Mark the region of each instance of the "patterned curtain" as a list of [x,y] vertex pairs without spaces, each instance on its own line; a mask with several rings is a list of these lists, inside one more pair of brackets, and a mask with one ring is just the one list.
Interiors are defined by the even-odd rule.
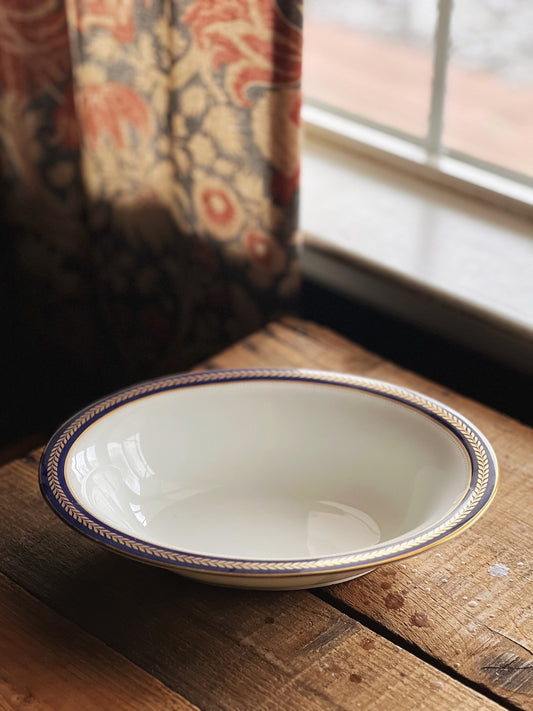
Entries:
[[287,309],[298,289],[296,227],[298,178],[301,47],[301,8],[298,0],[65,0],[0,0],[0,156],[3,301],[10,305],[9,327],[98,375],[123,382],[186,367]]

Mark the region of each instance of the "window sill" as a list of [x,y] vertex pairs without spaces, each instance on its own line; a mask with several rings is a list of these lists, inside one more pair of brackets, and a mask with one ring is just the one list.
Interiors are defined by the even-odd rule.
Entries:
[[302,258],[304,275],[322,285],[483,353],[524,372],[533,373],[533,245],[531,221],[447,188],[440,187],[347,149],[307,135],[302,158],[302,201],[300,222],[305,236]]

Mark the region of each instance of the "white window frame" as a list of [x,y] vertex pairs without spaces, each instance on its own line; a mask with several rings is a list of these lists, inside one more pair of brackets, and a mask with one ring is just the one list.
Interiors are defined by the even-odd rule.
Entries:
[[[526,177],[442,146],[442,135],[452,0],[439,0],[439,14],[435,35],[431,97],[428,107],[430,119],[427,134],[422,138],[304,99],[302,114],[304,126],[303,158],[304,170],[300,224],[304,236],[301,254],[302,272],[307,279],[353,300],[370,306],[485,354],[522,372],[533,375],[533,287],[529,265],[533,265],[533,228],[533,182]],[[489,235],[484,270],[463,270],[463,262],[443,261],[452,265],[446,273],[450,280],[446,286],[426,270],[416,267],[418,238],[415,220],[413,234],[402,233],[407,254],[414,255],[413,261],[391,260],[387,239],[374,239],[372,218],[354,201],[353,214],[349,208],[353,186],[361,187],[363,179],[365,195],[381,200],[388,189],[396,190],[396,209],[409,191],[410,198],[406,202],[406,219],[414,199],[419,215],[426,209],[449,210],[469,249],[477,249],[486,225]],[[449,247],[446,233],[428,226],[428,243],[434,254],[445,255]],[[400,207],[390,214],[383,210],[377,224],[384,233],[395,234]],[[511,272],[513,281],[513,307],[502,309],[502,303],[507,303],[507,278]],[[456,289],[455,268],[458,276],[468,274],[467,287]],[[385,193],[375,184],[375,174],[383,176]],[[433,182],[432,190],[425,190],[427,181]],[[353,166],[353,179],[347,176]],[[328,176],[323,184],[322,171]]]

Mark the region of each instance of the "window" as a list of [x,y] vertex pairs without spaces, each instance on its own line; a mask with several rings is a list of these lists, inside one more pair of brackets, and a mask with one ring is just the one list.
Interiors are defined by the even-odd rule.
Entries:
[[533,4],[528,0],[469,0],[465,2],[418,0],[306,0],[304,19],[304,120],[311,129],[320,130],[360,146],[370,147],[445,181],[505,198],[531,215],[533,180]]
[[308,279],[356,302],[366,304],[531,373],[533,360],[533,246],[531,220],[533,213],[533,4],[528,0],[334,0],[304,0],[304,149],[302,158],[301,225],[305,238],[302,253],[303,272]]

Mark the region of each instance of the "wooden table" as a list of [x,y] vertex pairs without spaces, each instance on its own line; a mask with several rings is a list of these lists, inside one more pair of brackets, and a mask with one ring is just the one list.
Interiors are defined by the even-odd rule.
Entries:
[[225,709],[232,711],[343,709],[533,709],[533,505],[533,432],[528,427],[404,370],[317,325],[288,318],[264,329],[204,364],[208,368],[275,366],[309,367],[357,373],[415,388],[463,412],[490,438],[499,458],[502,476],[496,500],[483,518],[459,537],[417,557],[383,567],[358,580],[311,592],[274,592],[238,591],[199,585],[164,570],[142,565],[111,553],[75,533],[57,519],[42,500],[37,486],[38,449],[0,469],[0,709],[62,710],[106,709]]

